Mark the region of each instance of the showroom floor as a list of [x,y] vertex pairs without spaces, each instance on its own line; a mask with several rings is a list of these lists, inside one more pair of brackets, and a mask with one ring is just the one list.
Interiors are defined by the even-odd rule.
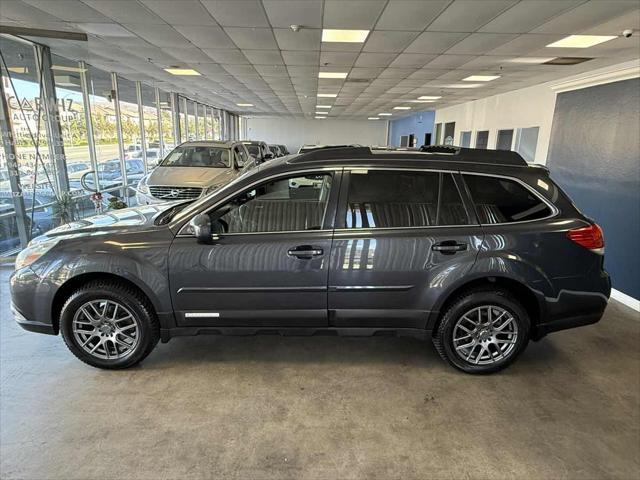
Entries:
[[530,346],[518,362],[502,374],[482,377],[461,374],[444,365],[430,345],[411,339],[380,338],[186,337],[158,347],[140,367],[120,372],[99,371],[82,364],[67,351],[60,337],[27,333],[14,324],[9,311],[8,279],[10,269],[0,269],[1,315],[0,367],[1,373],[1,477],[30,479],[145,478],[506,478],[639,478],[640,470],[640,323],[637,313],[613,302],[601,324],[551,336]]

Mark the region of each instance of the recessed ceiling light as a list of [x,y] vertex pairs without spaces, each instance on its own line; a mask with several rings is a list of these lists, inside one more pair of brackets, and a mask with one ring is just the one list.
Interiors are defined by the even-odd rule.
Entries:
[[75,72],[79,73],[84,72],[87,70],[78,67],[70,66],[57,65],[53,65],[50,67],[52,71],[53,70],[60,71]]
[[237,103],[236,105],[240,107],[253,107],[254,105],[250,103]]
[[401,102],[418,103],[435,103],[435,100],[400,100]]
[[586,48],[615,39],[618,36],[602,35],[570,35],[562,39],[547,45],[545,47],[554,48]]
[[315,114],[318,115],[325,115],[328,113],[325,111],[316,111]]
[[347,77],[348,73],[346,72],[319,72],[318,77],[318,78],[337,79],[343,79]]
[[508,61],[513,63],[532,64],[541,64],[552,60],[556,57],[518,57],[520,58],[516,58],[508,60]]
[[326,98],[336,98],[338,94],[317,93],[317,97]]
[[315,119],[325,119],[328,117],[324,116],[315,116]]
[[173,75],[184,76],[197,76],[201,75],[200,73],[195,70],[191,69],[183,68],[165,68],[164,70],[169,73]]
[[21,67],[7,67],[7,70],[10,72],[18,74],[24,74],[28,73],[28,68],[24,66],[19,66]]
[[379,117],[368,117],[368,120],[379,120]]
[[393,108],[396,110],[407,110],[411,109],[411,107],[405,106],[397,106]]
[[482,84],[474,84],[468,83],[470,84],[457,84],[443,85],[443,88],[459,89],[474,88],[482,86]]
[[471,75],[471,76],[464,78],[463,81],[482,82],[486,82],[494,80],[501,77],[499,76],[501,75]]
[[366,39],[369,33],[369,30],[352,30],[330,29],[323,29],[322,34],[322,42],[327,42],[359,43],[363,43]]
[[393,114],[389,113],[379,113],[378,116],[390,116]]
[[418,97],[418,100],[436,100],[442,98],[441,96],[422,96]]
[[317,104],[316,109],[329,109],[333,106],[329,105],[318,105]]

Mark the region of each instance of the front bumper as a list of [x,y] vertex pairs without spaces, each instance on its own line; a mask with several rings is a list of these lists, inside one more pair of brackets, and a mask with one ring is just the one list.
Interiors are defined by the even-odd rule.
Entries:
[[27,319],[22,313],[21,314],[12,302],[11,309],[14,316],[14,319],[19,326],[28,331],[45,334],[56,335],[53,325],[35,321]]

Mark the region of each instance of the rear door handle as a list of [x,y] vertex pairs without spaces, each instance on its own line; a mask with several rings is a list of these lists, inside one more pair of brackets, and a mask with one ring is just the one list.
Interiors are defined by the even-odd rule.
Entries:
[[323,255],[323,249],[315,247],[308,245],[301,245],[287,251],[288,255],[296,257],[300,259],[311,259],[311,258]]
[[467,250],[467,244],[462,242],[450,241],[445,241],[434,244],[431,249],[434,251],[442,252],[440,253],[451,255],[457,253],[455,252],[463,251]]

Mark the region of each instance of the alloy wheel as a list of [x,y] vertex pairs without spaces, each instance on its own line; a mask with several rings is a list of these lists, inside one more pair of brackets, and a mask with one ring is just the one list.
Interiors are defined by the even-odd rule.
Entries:
[[512,314],[504,308],[493,305],[483,305],[469,310],[459,318],[453,329],[453,345],[456,355],[468,363],[474,365],[488,365],[505,359],[514,351],[518,337],[518,326],[516,320]]
[[113,300],[99,299],[84,303],[75,313],[72,324],[73,335],[78,345],[85,351],[95,357],[106,360],[117,360],[128,356],[135,350],[140,338],[140,328],[138,320],[125,306]]

